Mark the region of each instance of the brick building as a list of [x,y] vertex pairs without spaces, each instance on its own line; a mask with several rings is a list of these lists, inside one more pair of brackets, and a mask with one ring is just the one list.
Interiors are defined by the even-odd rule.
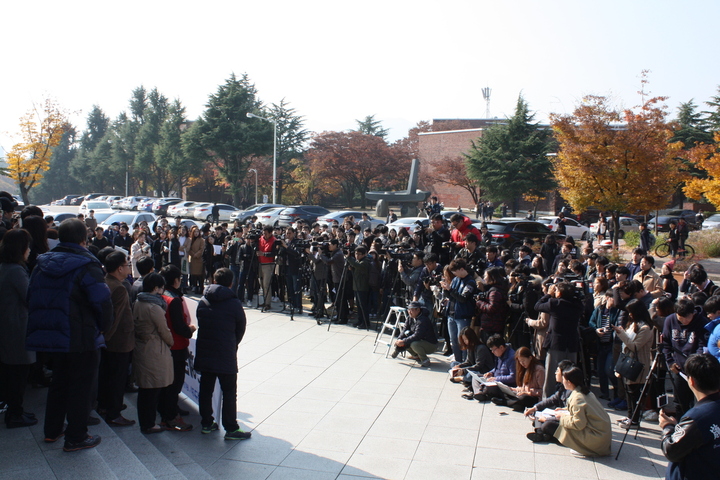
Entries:
[[[443,183],[437,181],[438,172],[442,171],[443,165],[455,158],[464,158],[463,154],[469,152],[471,148],[471,142],[481,138],[483,131],[491,125],[506,121],[499,119],[476,119],[472,120],[433,120],[433,129],[441,129],[443,123],[456,125],[461,122],[470,128],[419,133],[419,151],[420,169],[419,188],[430,191],[444,203],[446,209],[454,209],[460,205],[465,210],[474,207],[472,195],[464,188]],[[545,200],[540,201],[538,211],[558,211],[562,205],[562,199],[557,192],[550,192]],[[532,204],[521,199],[515,199],[507,198],[506,203],[511,207],[513,200],[517,202],[518,211],[523,212],[533,208]]]

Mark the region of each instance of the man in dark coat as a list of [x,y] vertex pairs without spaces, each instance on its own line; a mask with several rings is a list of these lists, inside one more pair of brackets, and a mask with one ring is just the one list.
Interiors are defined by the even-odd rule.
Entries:
[[250,438],[251,434],[240,429],[236,419],[237,387],[237,348],[244,335],[246,327],[246,318],[242,304],[231,288],[233,281],[233,272],[225,267],[216,271],[213,277],[214,284],[206,288],[205,293],[197,307],[198,332],[194,365],[195,369],[201,372],[199,400],[202,428],[202,433],[209,433],[219,428],[212,415],[212,400],[216,379],[219,380],[223,395],[222,422],[226,432],[225,439],[232,440],[240,440]]
[[86,249],[87,239],[86,225],[75,217],[62,222],[59,228],[59,244],[52,251],[39,256],[31,277],[28,293],[29,315],[27,341],[28,350],[50,352],[53,366],[53,379],[48,391],[44,430],[46,442],[54,442],[63,436],[63,425],[67,417],[67,426],[64,431],[65,438],[64,451],[72,451],[94,447],[100,443],[100,437],[87,434],[87,425],[91,408],[91,395],[98,376],[99,349],[106,346],[102,332],[108,331],[113,321],[113,308],[109,288],[105,282],[102,264]]
[[429,353],[433,353],[437,348],[437,339],[434,326],[430,319],[427,308],[420,301],[413,301],[408,304],[408,308],[409,318],[405,326],[404,330],[396,341],[392,357],[396,358],[399,352],[406,349],[416,360],[422,367],[429,367],[431,363],[427,355]]
[[[573,363],[577,362],[577,353],[579,349],[579,342],[578,325],[583,312],[583,305],[575,296],[573,284],[563,282],[558,284],[547,286],[547,292],[535,305],[536,312],[545,312],[550,314],[549,324],[543,348],[547,350],[545,366],[545,372],[555,372],[561,360],[569,360]],[[546,375],[544,390],[544,397],[550,397],[555,392],[555,382],[552,375]]]

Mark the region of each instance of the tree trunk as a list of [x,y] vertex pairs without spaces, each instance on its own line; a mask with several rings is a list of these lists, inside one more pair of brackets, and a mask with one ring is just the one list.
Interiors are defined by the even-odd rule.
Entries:
[[613,250],[618,250],[618,233],[620,229],[619,226],[619,211],[612,211],[613,238],[612,245]]

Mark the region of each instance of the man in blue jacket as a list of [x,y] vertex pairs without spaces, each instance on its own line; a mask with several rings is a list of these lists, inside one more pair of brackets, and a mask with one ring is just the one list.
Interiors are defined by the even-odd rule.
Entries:
[[[511,387],[516,387],[516,377],[515,352],[510,344],[506,344],[503,339],[499,334],[494,334],[488,338],[486,344],[495,357],[495,368],[483,375],[484,382],[473,377],[472,385],[473,393],[462,396],[469,400],[473,399],[484,402],[492,398],[502,398],[503,394],[499,387],[495,384],[499,382]],[[487,386],[485,382],[490,382]]]
[[214,284],[207,288],[197,307],[198,332],[194,365],[195,369],[201,373],[199,399],[199,404],[203,435],[219,429],[212,415],[212,400],[216,379],[219,380],[223,395],[222,420],[226,440],[243,440],[251,437],[251,433],[241,430],[236,419],[237,387],[237,348],[244,335],[246,327],[246,317],[241,303],[231,288],[234,277],[232,271],[227,268],[220,268],[213,275]]
[[717,451],[720,447],[720,363],[710,354],[697,354],[689,357],[685,363],[687,381],[697,401],[696,405],[682,416],[679,422],[661,411],[659,418],[660,425],[663,430],[662,449],[669,462],[665,478],[669,480],[704,480],[717,479],[720,471],[720,456]]
[[[44,427],[45,441],[51,443],[65,435],[64,451],[74,451],[94,447],[100,443],[100,436],[88,435],[87,425],[91,407],[91,400],[97,380],[99,360],[99,349],[105,346],[103,334],[113,323],[113,308],[110,291],[105,281],[101,262],[86,249],[87,229],[84,223],[73,217],[62,222],[59,228],[59,244],[51,251],[39,256],[31,277],[28,292],[29,315],[27,341],[27,350],[51,353],[53,376],[48,392]],[[63,425],[67,417],[67,427],[63,432]]]

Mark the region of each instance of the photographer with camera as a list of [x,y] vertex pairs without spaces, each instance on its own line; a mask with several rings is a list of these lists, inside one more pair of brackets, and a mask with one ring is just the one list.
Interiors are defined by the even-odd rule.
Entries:
[[319,258],[325,264],[330,266],[331,277],[334,287],[331,291],[331,298],[336,306],[335,319],[338,324],[348,324],[348,300],[352,294],[351,282],[347,280],[347,274],[343,279],[343,272],[345,268],[345,257],[337,239],[331,239],[326,248],[321,249]]
[[[542,278],[536,275],[532,275],[529,266],[520,263],[512,272],[509,277],[510,281],[509,299],[510,303],[510,341],[514,348],[516,349],[522,346],[530,347],[532,343],[532,332],[526,322],[527,318],[535,321],[538,317],[538,313],[534,307],[540,297]],[[536,357],[542,358],[538,351]]]
[[413,292],[413,301],[420,301],[428,310],[433,311],[434,299],[433,292],[431,287],[439,284],[443,277],[442,267],[438,262],[438,258],[434,253],[430,253],[424,256],[423,262],[425,266],[421,269],[419,279]]
[[465,247],[459,251],[455,258],[465,260],[468,268],[474,279],[477,276],[482,277],[487,266],[485,247],[478,248],[478,237],[473,234],[468,234],[465,238]]
[[[244,244],[238,245],[236,257],[239,269],[239,278],[237,282],[237,295],[241,302],[247,302],[248,306],[252,301],[253,297],[256,293],[256,286],[258,277],[259,263],[257,253],[257,242],[261,234],[257,231],[251,231],[248,235]],[[247,292],[247,301],[246,298],[246,290]]]
[[437,338],[435,333],[435,329],[429,316],[428,310],[420,302],[414,301],[408,304],[408,308],[409,318],[406,323],[404,329],[395,343],[394,349],[392,353],[392,358],[396,358],[401,351],[407,350],[410,354],[410,358],[416,360],[422,367],[430,367],[431,363],[427,355],[434,352],[437,348]]
[[305,248],[305,253],[312,267],[312,276],[310,286],[310,293],[313,305],[310,311],[315,317],[319,325],[321,323],[320,318],[326,314],[325,307],[325,303],[327,296],[327,290],[328,270],[327,266],[320,257],[321,254],[318,241],[313,241],[310,246]]
[[450,231],[445,224],[445,219],[441,214],[437,213],[437,214],[432,215],[429,230],[428,228],[427,235],[426,246],[425,251],[437,255],[440,263],[444,266],[450,262],[451,252],[449,247],[445,244],[450,241],[451,237]]
[[470,218],[457,213],[451,216],[450,221],[453,227],[451,234],[451,240],[453,243],[455,248],[459,249],[465,247],[465,239],[468,234],[474,234],[477,238],[481,238],[481,234],[479,230],[473,226]]
[[[546,372],[555,372],[560,360],[569,360],[576,364],[579,348],[579,338],[578,325],[583,312],[583,305],[580,299],[575,295],[575,287],[566,281],[555,284],[544,284],[545,295],[535,304],[535,311],[550,313],[548,329],[543,347],[546,351],[546,357],[545,368]],[[555,389],[554,381],[551,376],[546,376],[544,391],[546,397],[552,395]]]
[[486,269],[482,282],[478,282],[478,287],[481,291],[476,297],[476,308],[479,313],[479,325],[476,325],[474,320],[472,326],[476,328],[480,326],[480,336],[481,340],[485,341],[491,336],[496,334],[503,335],[508,318],[509,308],[507,294],[508,290],[507,281],[504,268],[496,267]]
[[438,202],[438,196],[432,196],[430,202],[424,204],[424,209],[428,217],[432,217],[435,214],[440,214],[445,206]]
[[660,415],[660,426],[663,430],[662,451],[669,461],[666,478],[671,480],[692,479],[709,479],[716,478],[720,469],[720,456],[717,452],[720,447],[720,433],[717,428],[720,423],[720,364],[711,354],[696,354],[690,356],[685,363],[688,387],[697,401],[694,407],[685,413],[678,422],[663,411]]
[[467,265],[464,260],[460,259],[451,261],[449,269],[455,277],[450,283],[444,278],[439,284],[449,299],[447,308],[448,324],[448,330],[455,361],[460,362],[464,361],[463,354],[458,341],[458,334],[463,328],[468,327],[475,312],[475,306],[473,297],[477,290],[476,284],[469,274],[467,269]]
[[280,244],[280,248],[278,254],[283,260],[285,265],[285,277],[287,289],[287,297],[289,302],[298,315],[302,315],[303,311],[302,304],[302,296],[300,280],[300,271],[304,258],[303,250],[302,249],[303,245],[296,237],[296,230],[292,227],[288,227],[285,232],[285,240],[279,240]]
[[420,275],[424,268],[423,264],[424,254],[421,252],[415,252],[412,256],[411,262],[408,269],[403,265],[403,261],[399,261],[397,267],[401,280],[405,286],[406,300],[412,299],[414,301],[418,301],[418,299],[413,297],[418,285],[420,281]]
[[363,245],[354,249],[354,256],[349,250],[346,260],[353,273],[353,289],[355,293],[355,299],[359,308],[359,315],[358,322],[353,325],[359,329],[369,329],[369,302],[370,288],[369,284],[370,270],[370,261],[367,257],[367,250]]

